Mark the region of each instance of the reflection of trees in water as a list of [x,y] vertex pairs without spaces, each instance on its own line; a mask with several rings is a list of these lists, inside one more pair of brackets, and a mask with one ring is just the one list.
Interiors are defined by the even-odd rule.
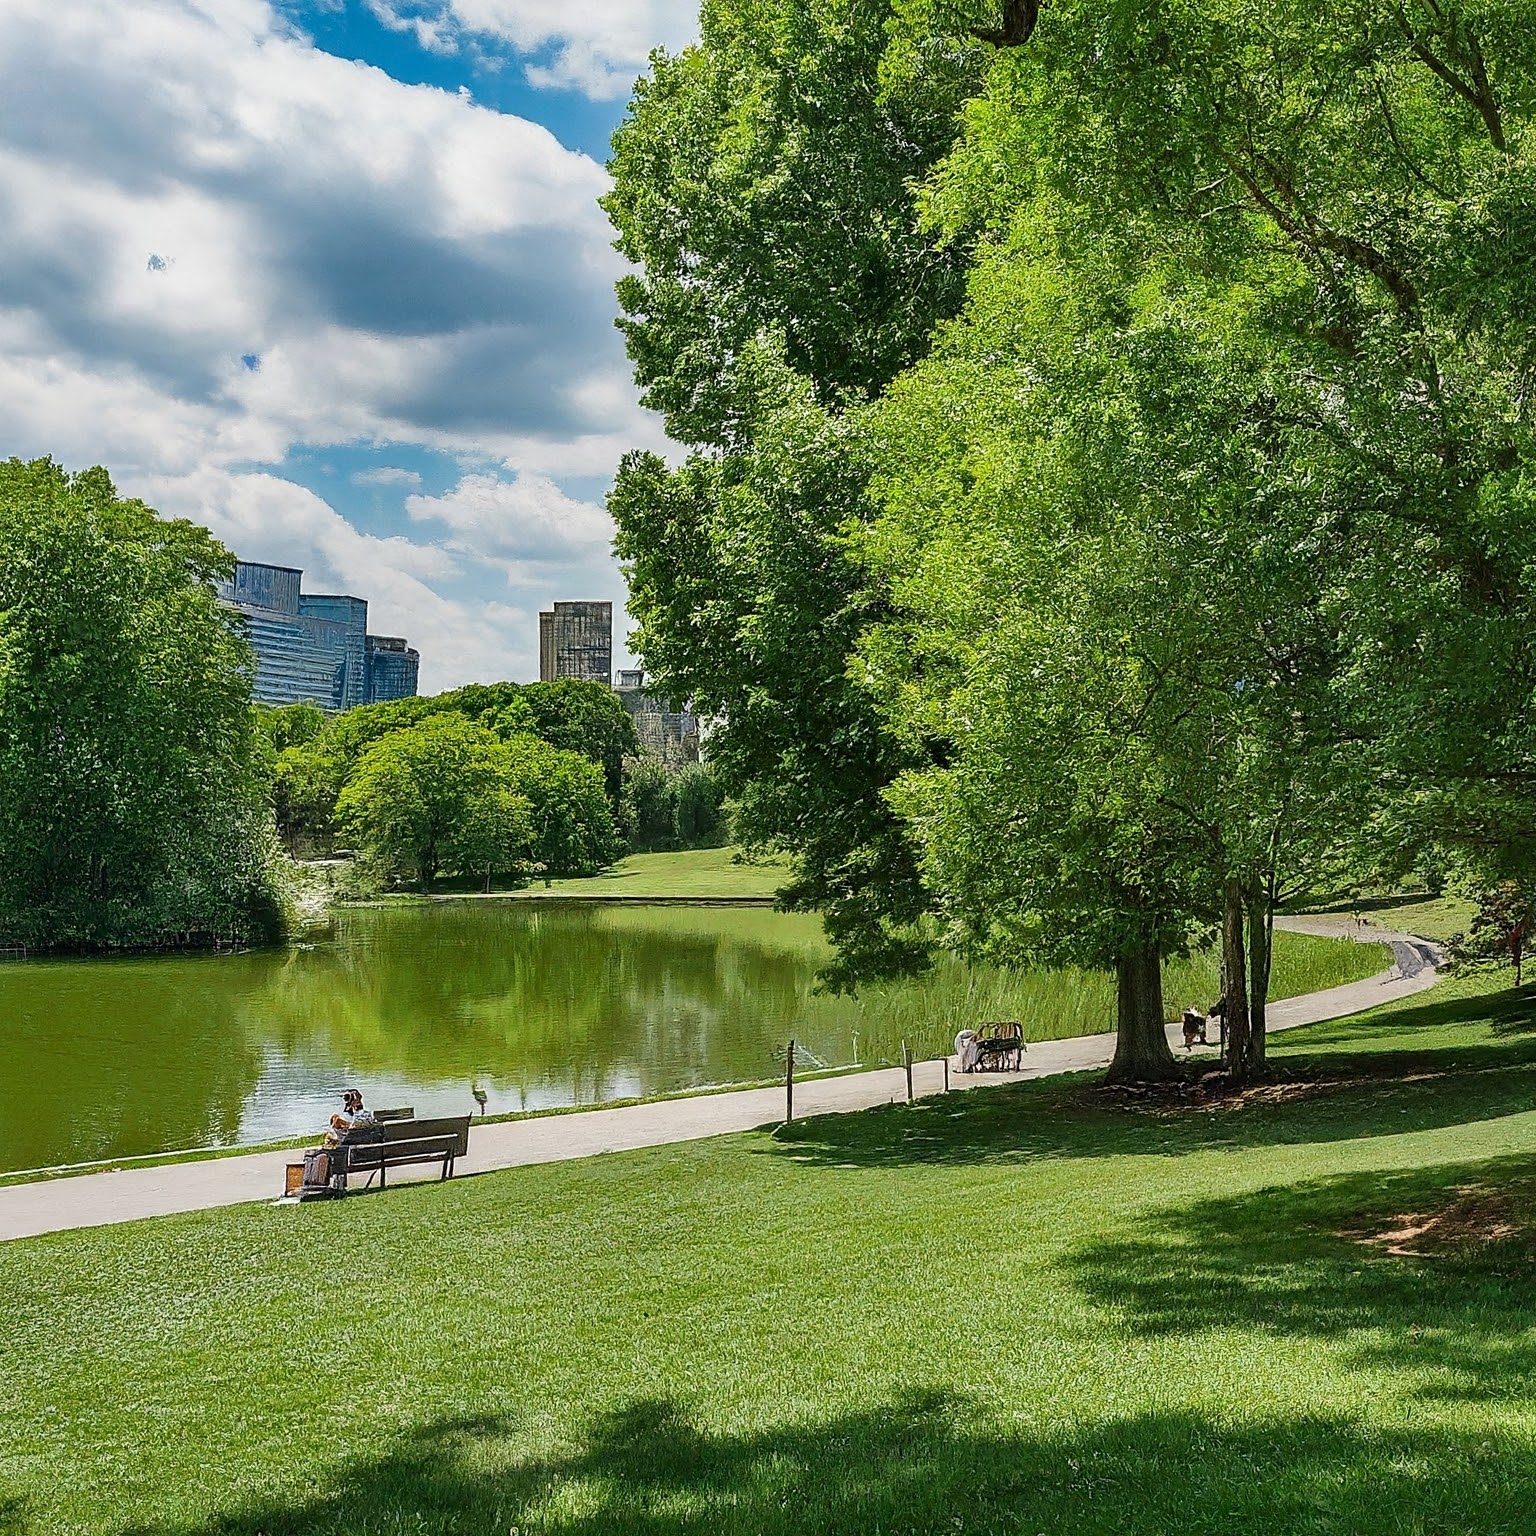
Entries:
[[260,1044],[243,1025],[238,999],[271,961],[266,955],[23,962],[0,965],[0,1168],[17,1169],[237,1141],[243,1103],[263,1070]]
[[713,922],[673,921],[674,908],[649,911],[465,904],[349,913],[334,947],[293,954],[251,1003],[263,1025],[296,1057],[344,1057],[355,1070],[434,1081],[485,1074],[506,1085],[561,1087],[575,1101],[590,1101],[627,1086],[651,1092],[678,1085],[768,1075],[775,1069],[769,1048],[788,1034],[805,1003],[821,953],[814,932],[790,925],[791,942],[773,933],[774,914],[756,913],[746,925],[724,911]]

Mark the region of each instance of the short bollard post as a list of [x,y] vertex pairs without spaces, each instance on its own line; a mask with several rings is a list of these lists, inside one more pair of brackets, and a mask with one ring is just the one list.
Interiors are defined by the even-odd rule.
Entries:
[[788,1044],[786,1055],[786,1109],[785,1122],[790,1123],[793,1118],[793,1099],[795,1052],[795,1043],[792,1038]]
[[949,1058],[946,1056],[942,1058],[943,1062],[943,1071],[944,1091],[947,1095],[950,1087],[949,1082]]
[[912,1057],[908,1042],[904,1039],[902,1043],[902,1054],[907,1086],[907,1100],[910,1104],[914,1100],[912,1065]]

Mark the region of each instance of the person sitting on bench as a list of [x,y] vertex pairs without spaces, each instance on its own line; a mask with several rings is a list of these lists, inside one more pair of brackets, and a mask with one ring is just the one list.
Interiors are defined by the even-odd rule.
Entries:
[[322,1145],[330,1148],[351,1141],[368,1139],[377,1131],[378,1123],[374,1115],[365,1108],[362,1092],[348,1088],[343,1095],[343,1111],[332,1115]]
[[303,1186],[308,1190],[334,1188],[339,1190],[343,1185],[343,1175],[333,1175],[333,1149],[351,1142],[375,1139],[379,1134],[378,1120],[365,1108],[362,1093],[354,1088],[344,1091],[342,1111],[332,1115],[320,1147],[305,1152]]

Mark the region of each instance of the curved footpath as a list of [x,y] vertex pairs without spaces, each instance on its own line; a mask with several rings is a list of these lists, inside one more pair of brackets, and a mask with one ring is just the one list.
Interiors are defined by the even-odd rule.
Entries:
[[[285,1166],[299,1154],[282,1150],[199,1161],[63,1177],[0,1188],[0,1241],[83,1227],[273,1199],[282,1190]],[[471,1174],[710,1137],[774,1124],[782,1115],[784,1089],[775,1086],[476,1126],[458,1173]],[[1367,980],[1269,1004],[1269,1033],[1353,1014],[1432,986],[1440,953],[1426,941],[1335,916],[1277,919],[1278,925],[1300,932],[1391,944],[1397,964]],[[795,1084],[796,1118],[859,1110],[905,1098],[905,1078],[899,1067]],[[1115,1035],[1109,1033],[1030,1045],[1023,1071],[950,1076],[950,1089],[964,1089],[1106,1067],[1112,1057]],[[925,1096],[942,1090],[944,1064],[935,1060],[914,1064],[914,1092]],[[1183,1039],[1176,1024],[1168,1032],[1176,1047]],[[408,1182],[403,1169],[391,1183]]]

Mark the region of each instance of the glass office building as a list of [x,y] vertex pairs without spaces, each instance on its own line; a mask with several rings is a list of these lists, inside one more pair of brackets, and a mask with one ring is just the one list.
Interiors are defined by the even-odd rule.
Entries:
[[222,585],[219,596],[242,615],[257,660],[252,690],[255,701],[276,706],[310,701],[329,711],[339,711],[380,698],[393,698],[415,693],[418,656],[401,641],[385,639],[385,647],[401,646],[402,658],[385,665],[383,685],[388,691],[375,694],[370,678],[371,642],[380,638],[367,636],[367,600],[348,595],[302,593],[299,569],[238,561],[233,580]]

